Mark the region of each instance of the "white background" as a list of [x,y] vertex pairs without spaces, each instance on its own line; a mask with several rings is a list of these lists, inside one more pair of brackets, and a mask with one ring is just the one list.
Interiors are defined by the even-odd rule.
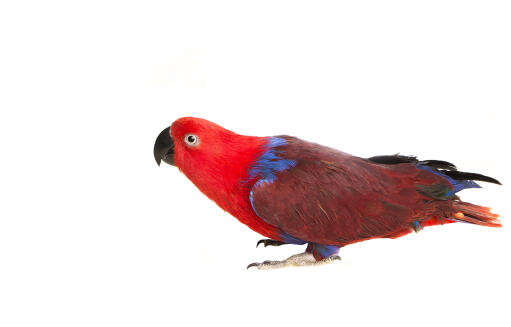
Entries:
[[[510,326],[510,228],[506,222],[509,217],[509,120],[511,80],[511,9],[508,1],[169,1],[100,1],[2,1],[0,8],[0,140],[1,144],[0,265],[0,326],[324,326]],[[156,167],[151,149],[159,132],[180,116],[201,116],[242,134],[255,135],[291,134],[361,156],[400,153],[418,155],[422,158],[453,161],[460,169],[487,174],[500,179],[504,186],[484,185],[485,189],[463,191],[463,199],[491,207],[503,216],[504,229],[493,229],[463,224],[433,227],[397,240],[372,240],[341,249],[342,261],[328,266],[267,271],[244,270],[249,262],[282,258],[301,251],[304,247],[254,248],[261,237],[218,208],[172,166]]]

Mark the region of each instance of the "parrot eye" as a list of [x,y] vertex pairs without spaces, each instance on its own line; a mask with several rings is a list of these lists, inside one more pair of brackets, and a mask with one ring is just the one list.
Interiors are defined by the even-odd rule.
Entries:
[[198,136],[193,134],[187,134],[184,139],[186,144],[190,146],[196,146],[198,144],[199,140]]

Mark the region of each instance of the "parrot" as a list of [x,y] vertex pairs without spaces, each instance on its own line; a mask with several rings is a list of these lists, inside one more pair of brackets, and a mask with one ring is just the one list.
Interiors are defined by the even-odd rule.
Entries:
[[453,163],[440,160],[420,160],[416,157],[397,154],[362,158],[328,147],[286,135],[263,137],[240,135],[202,118],[184,117],[176,120],[157,136],[154,147],[154,157],[158,166],[163,162],[177,167],[198,189],[221,208],[264,237],[255,245],[278,246],[286,244],[307,245],[305,251],[283,260],[269,260],[249,264],[247,268],[270,269],[291,266],[311,266],[327,264],[341,259],[338,253],[341,247],[358,242],[378,238],[397,238],[430,226],[459,222],[491,227],[501,227],[500,217],[489,208],[462,201],[457,194],[461,190],[481,187],[476,181],[501,184],[498,180],[481,174],[459,171]]

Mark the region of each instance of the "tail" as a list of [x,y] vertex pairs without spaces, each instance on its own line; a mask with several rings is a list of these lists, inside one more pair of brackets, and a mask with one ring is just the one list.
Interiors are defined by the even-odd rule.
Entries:
[[[381,164],[393,164],[410,163],[414,164],[420,169],[424,169],[444,178],[452,185],[453,190],[441,195],[443,200],[451,199],[452,206],[448,204],[448,209],[442,212],[452,212],[445,219],[433,217],[420,223],[418,227],[425,226],[429,226],[459,221],[474,224],[491,227],[502,227],[501,223],[499,219],[499,215],[490,212],[491,208],[476,205],[458,200],[459,198],[454,194],[464,189],[481,187],[474,181],[482,181],[502,185],[499,181],[491,177],[480,174],[458,171],[455,165],[446,161],[436,160],[429,160],[419,161],[415,156],[403,156],[398,154],[389,156],[376,156],[367,159],[370,161]],[[437,194],[432,194],[431,198],[436,198]],[[414,229],[419,229],[414,226]]]
[[453,207],[456,212],[453,218],[449,217],[449,221],[450,220],[465,222],[484,226],[493,227],[502,227],[498,214],[491,213],[491,208],[475,205],[467,202],[457,201],[453,201]]

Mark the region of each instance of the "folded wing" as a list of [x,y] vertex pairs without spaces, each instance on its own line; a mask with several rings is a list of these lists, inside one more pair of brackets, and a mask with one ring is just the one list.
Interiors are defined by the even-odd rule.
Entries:
[[395,237],[409,232],[415,228],[416,224],[435,216],[442,216],[442,203],[453,198],[453,187],[446,179],[411,162],[384,164],[357,157],[326,147],[287,136],[281,136],[285,141],[275,151],[276,155],[287,160],[292,160],[297,164],[287,169],[275,173],[275,178],[268,182],[256,183],[251,191],[251,201],[253,208],[259,217],[268,223],[277,227],[291,236],[304,241],[335,245],[344,245],[366,239],[378,237]]

